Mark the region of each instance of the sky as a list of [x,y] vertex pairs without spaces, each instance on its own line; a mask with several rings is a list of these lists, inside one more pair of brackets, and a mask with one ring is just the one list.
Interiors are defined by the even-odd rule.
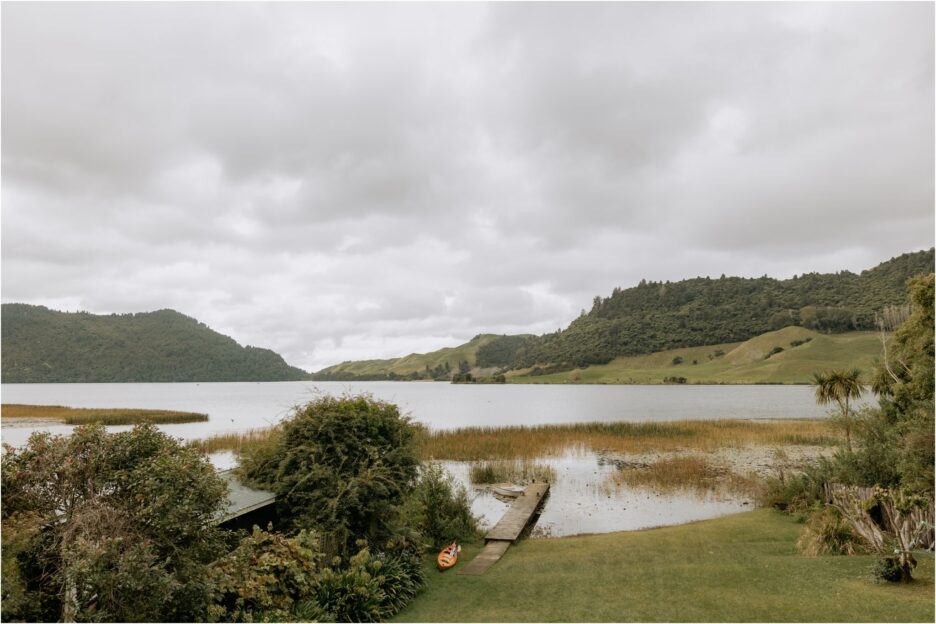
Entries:
[[244,344],[272,348],[292,364],[312,371],[346,360],[394,357],[460,344],[478,333],[544,333],[564,327],[598,296],[641,281],[725,275],[788,277],[806,272],[862,271],[896,255],[934,245],[934,4],[922,3],[279,4],[217,3],[3,3],[2,8],[2,187],[0,194],[2,301],[41,304],[58,310],[121,313],[173,308]]

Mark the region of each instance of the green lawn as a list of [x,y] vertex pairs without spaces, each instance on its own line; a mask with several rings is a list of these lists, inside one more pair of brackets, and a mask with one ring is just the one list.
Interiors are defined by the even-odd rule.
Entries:
[[[661,383],[665,377],[677,376],[686,378],[688,383],[810,383],[814,372],[834,368],[858,367],[868,376],[881,352],[880,338],[875,332],[851,332],[843,334],[822,334],[798,327],[789,327],[761,335],[744,342],[669,350],[646,355],[616,358],[607,364],[543,376],[507,375],[510,382],[526,383]],[[774,347],[781,347],[783,351],[767,357]],[[795,346],[791,343],[809,338],[808,342]],[[676,357],[682,358],[682,364],[672,364]],[[714,356],[720,350],[724,355]]]
[[[803,526],[776,511],[761,509],[750,512],[693,524],[635,532],[524,541],[510,548],[503,559],[481,577],[461,577],[452,572],[438,573],[427,559],[428,586],[395,620],[400,621],[820,621],[934,621],[934,571],[932,554],[919,553],[915,582],[908,585],[874,584],[867,575],[874,557],[805,557],[793,546]],[[481,545],[465,546],[459,566],[470,560]]]

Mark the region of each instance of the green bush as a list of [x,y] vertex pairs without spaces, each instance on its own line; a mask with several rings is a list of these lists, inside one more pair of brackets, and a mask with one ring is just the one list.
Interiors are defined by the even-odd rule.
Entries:
[[[212,618],[217,621],[248,622],[261,620],[280,621],[292,620],[302,600],[315,593],[318,586],[318,563],[317,540],[314,535],[303,531],[291,538],[275,533],[266,532],[254,526],[252,534],[244,538],[235,550],[218,560],[211,569],[210,580],[215,592],[215,605],[212,609]],[[305,604],[299,617],[308,616],[309,605]]]
[[405,556],[372,555],[368,549],[364,548],[350,559],[348,567],[338,570],[325,569],[321,576],[315,602],[337,622],[375,622],[390,618],[398,612],[416,596],[424,581],[421,566],[417,558]]
[[824,500],[823,484],[830,479],[833,469],[833,465],[823,458],[817,465],[807,467],[802,473],[782,478],[767,478],[763,500],[763,504],[793,515],[807,513],[814,508],[821,507]]
[[[879,557],[874,562],[871,569],[871,575],[874,580],[888,582],[905,582],[909,580],[909,572],[904,570],[897,557]],[[916,561],[911,558],[914,568]]]
[[378,546],[391,537],[398,506],[413,488],[419,465],[415,443],[416,428],[393,404],[362,395],[337,397],[325,396],[296,409],[292,416],[283,422],[271,448],[245,459],[245,470],[247,478],[273,490],[277,496],[277,511],[293,530],[311,528],[326,536],[339,554],[347,554],[357,540],[366,539],[369,544]]
[[428,463],[421,468],[419,480],[414,490],[407,498],[402,511],[403,522],[418,531],[431,547],[440,548],[455,539],[467,541],[475,538],[479,532],[476,518],[472,515],[467,492],[464,486],[457,485],[438,463]]

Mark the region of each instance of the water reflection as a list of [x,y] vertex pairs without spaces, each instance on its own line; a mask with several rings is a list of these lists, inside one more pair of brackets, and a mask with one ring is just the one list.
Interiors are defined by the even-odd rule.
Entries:
[[[532,532],[533,536],[564,536],[591,533],[602,533],[679,524],[750,510],[754,504],[746,497],[709,493],[681,492],[659,493],[651,490],[626,486],[608,487],[607,481],[618,469],[613,463],[604,461],[596,454],[582,451],[568,453],[558,458],[540,458],[537,462],[550,465],[555,470],[556,476],[542,514]],[[442,462],[448,472],[460,483],[467,487],[472,501],[472,509],[486,528],[494,525],[509,507],[509,502],[502,501],[489,490],[471,486],[468,478],[470,462]]]

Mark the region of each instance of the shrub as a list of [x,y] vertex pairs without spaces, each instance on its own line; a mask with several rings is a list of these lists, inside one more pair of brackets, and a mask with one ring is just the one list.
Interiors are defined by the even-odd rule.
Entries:
[[[314,535],[303,531],[291,538],[275,533],[266,532],[254,526],[252,534],[244,538],[235,550],[218,560],[211,569],[210,580],[215,592],[215,605],[212,609],[212,617],[217,621],[248,622],[260,620],[281,621],[292,619],[303,599],[314,594],[318,584],[318,563],[317,540]],[[310,605],[302,604],[303,615],[307,616]]]
[[[892,557],[886,556],[877,558],[872,565],[871,570],[871,575],[873,579],[877,581],[894,582],[907,582],[910,580],[909,575],[901,564],[897,557]],[[913,562],[913,567],[915,567],[915,561],[911,559]]]
[[248,478],[273,490],[277,496],[277,510],[293,529],[312,528],[326,535],[339,553],[346,554],[357,539],[365,539],[372,545],[378,545],[391,536],[398,505],[413,488],[418,469],[418,461],[415,443],[416,427],[392,404],[361,395],[337,398],[325,396],[297,409],[281,426],[282,432],[272,439],[272,447],[246,461],[245,468]]
[[338,571],[327,569],[322,573],[315,601],[321,610],[327,611],[333,621],[348,622],[377,622],[391,617],[400,611],[418,592],[424,580],[418,559],[400,556],[373,555],[365,548],[351,558],[347,567]]
[[830,479],[833,469],[833,465],[823,458],[818,465],[807,467],[802,473],[782,478],[771,478],[767,479],[763,502],[765,506],[773,507],[792,515],[806,513],[810,510],[822,505],[824,500],[823,484]]
[[455,539],[470,540],[478,535],[477,519],[472,515],[467,492],[464,486],[456,485],[452,477],[446,474],[442,466],[436,463],[428,463],[421,468],[419,480],[414,490],[407,498],[402,510],[402,519],[405,524],[417,530],[420,534],[432,547],[439,548]]
[[853,531],[848,523],[835,508],[826,507],[810,516],[803,532],[797,543],[797,547],[805,554],[814,556],[821,555],[850,555],[866,551],[863,539]]
[[683,363],[683,358],[679,356],[675,356],[677,357],[672,358],[672,365],[678,365]]

